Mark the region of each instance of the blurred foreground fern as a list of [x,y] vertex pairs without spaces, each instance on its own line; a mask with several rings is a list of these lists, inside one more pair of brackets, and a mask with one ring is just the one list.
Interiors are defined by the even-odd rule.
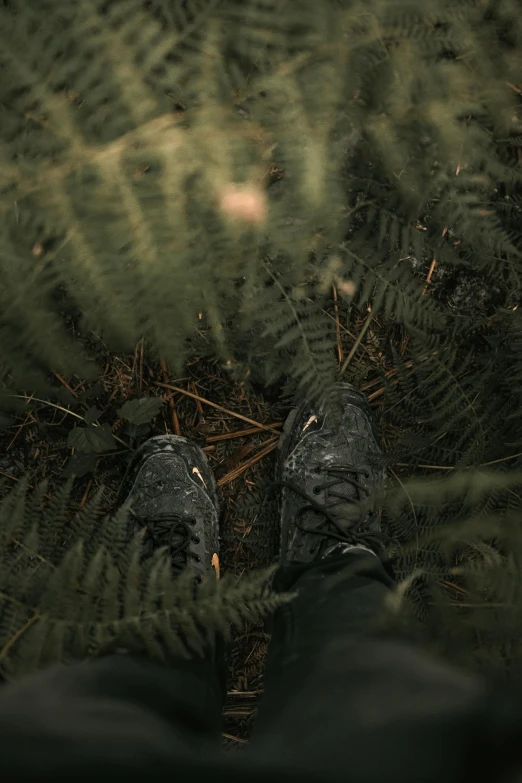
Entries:
[[274,568],[262,569],[240,579],[226,573],[221,579],[195,585],[189,569],[175,578],[165,546],[144,560],[141,555],[142,533],[129,539],[126,507],[122,506],[114,516],[101,519],[97,516],[103,490],[99,491],[71,521],[67,510],[72,480],[61,486],[43,509],[39,507],[48,487],[45,481],[29,496],[26,481],[22,480],[0,505],[0,556],[3,566],[0,572],[0,670],[5,678],[11,679],[54,663],[68,663],[124,649],[130,653],[145,653],[158,662],[165,662],[175,656],[190,657],[203,654],[214,644],[216,633],[230,640],[231,628],[242,629],[247,622],[257,622],[280,605],[292,599],[293,594],[274,594],[269,587]]

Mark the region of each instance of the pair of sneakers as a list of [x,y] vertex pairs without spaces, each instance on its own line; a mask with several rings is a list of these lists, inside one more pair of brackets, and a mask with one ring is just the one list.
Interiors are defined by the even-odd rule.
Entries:
[[[349,383],[339,384],[339,407],[332,409],[312,405],[305,401],[292,411],[285,423],[278,448],[276,483],[280,487],[279,500],[281,520],[280,564],[307,563],[362,547],[378,555],[385,548],[386,537],[381,528],[377,496],[385,481],[385,470],[378,465],[381,452],[378,436],[365,396]],[[205,454],[196,444],[181,436],[163,435],[150,438],[136,452],[126,472],[116,504],[129,503],[129,519],[133,533],[145,528],[143,557],[150,555],[157,547],[167,546],[175,573],[191,568],[198,583],[219,576],[219,508],[215,480]]]

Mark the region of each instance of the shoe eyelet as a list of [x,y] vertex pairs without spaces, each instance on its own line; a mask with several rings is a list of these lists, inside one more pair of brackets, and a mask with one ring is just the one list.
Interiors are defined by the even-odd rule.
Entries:
[[201,543],[200,542],[200,537],[198,536],[192,536],[191,541],[192,539],[192,543],[197,544]]
[[200,556],[196,554],[192,554],[193,559],[197,562],[201,562],[201,560]]
[[322,489],[318,486],[317,485],[313,487],[313,491],[312,489],[314,495],[320,495],[322,491]]
[[196,523],[196,520],[194,518],[190,518],[189,520],[188,518],[188,524],[193,527]]

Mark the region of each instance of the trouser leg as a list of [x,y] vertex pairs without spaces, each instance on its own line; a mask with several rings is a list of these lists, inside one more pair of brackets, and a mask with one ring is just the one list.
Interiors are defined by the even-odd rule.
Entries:
[[111,775],[130,778],[172,774],[181,780],[232,783],[278,781],[286,783],[356,783],[441,781],[512,781],[505,774],[522,763],[522,698],[489,691],[482,681],[437,662],[406,641],[377,631],[374,620],[383,597],[393,584],[376,559],[349,555],[317,566],[288,568],[277,575],[276,589],[299,589],[298,599],[276,611],[262,702],[250,747],[236,760],[222,754],[220,733],[224,683],[214,663],[197,659],[167,668],[143,658],[117,655],[68,667],[55,667],[0,688],[0,761],[3,779],[92,778]]
[[56,666],[0,688],[0,762],[3,777],[36,774],[39,778],[65,773],[87,775],[134,773],[151,774],[174,771],[181,764],[214,762],[221,753],[221,720],[224,695],[224,674],[210,661],[199,659],[177,662],[175,666],[166,667],[142,657],[114,655],[69,666]]
[[410,783],[463,780],[462,772],[476,766],[479,777],[494,757],[492,749],[496,735],[521,731],[520,704],[515,709],[517,723],[506,727],[501,705],[497,717],[481,680],[442,664],[397,635],[378,631],[379,611],[394,582],[374,555],[356,551],[309,566],[292,565],[277,572],[275,586],[278,590],[299,590],[298,598],[276,611],[265,676],[265,691],[261,700],[248,755],[252,759],[269,759],[286,766],[322,776],[324,780],[355,783],[385,780]]

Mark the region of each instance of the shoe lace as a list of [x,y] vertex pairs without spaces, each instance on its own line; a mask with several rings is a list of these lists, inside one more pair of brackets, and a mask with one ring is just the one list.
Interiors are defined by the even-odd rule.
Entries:
[[[314,486],[313,491],[317,494],[326,489],[330,489],[329,496],[332,500],[325,503],[320,503],[315,500],[306,492],[291,481],[276,481],[274,485],[288,488],[306,500],[307,504],[298,510],[295,521],[297,527],[303,532],[333,539],[346,544],[353,545],[363,544],[372,549],[385,549],[388,544],[392,543],[393,539],[383,531],[375,531],[368,528],[368,513],[354,525],[348,528],[342,526],[332,513],[332,509],[341,504],[360,502],[361,498],[353,499],[332,489],[342,482],[349,482],[360,494],[367,495],[367,490],[358,480],[360,474],[369,477],[368,471],[358,470],[351,466],[330,464],[332,465],[319,468],[319,472],[326,474],[330,480]],[[315,528],[308,528],[302,524],[301,517],[309,511],[313,511],[323,516],[323,521]]]
[[132,515],[141,526],[145,528],[154,545],[158,547],[167,546],[174,571],[180,574],[187,566],[191,557],[196,563],[201,561],[201,557],[188,549],[190,543],[199,543],[199,536],[193,534],[193,530],[196,520],[174,512],[169,512],[162,514],[142,516],[130,509]]

